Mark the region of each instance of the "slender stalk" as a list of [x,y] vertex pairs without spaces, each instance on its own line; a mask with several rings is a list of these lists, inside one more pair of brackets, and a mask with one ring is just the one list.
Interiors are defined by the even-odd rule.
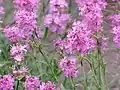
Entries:
[[42,51],[40,47],[39,46],[39,51],[43,57],[45,61],[46,61],[48,65],[51,70],[52,74],[54,75],[54,79],[58,82],[58,80],[54,73],[53,69],[52,69],[51,65],[50,65],[48,60],[44,53]]
[[19,86],[19,80],[17,80],[17,83],[16,90],[18,90]]
[[87,87],[87,83],[86,76],[84,68],[84,66],[82,66],[83,70],[84,78],[84,90],[88,90]]
[[83,70],[84,82],[84,90],[88,90],[87,85],[87,80],[84,68],[82,60],[85,59],[90,65],[91,67],[91,65],[88,59],[84,57],[80,57],[82,69]]
[[93,77],[93,81],[94,81],[93,85],[96,85],[97,90],[101,90],[98,88],[102,87],[99,85],[99,80],[97,76],[98,72],[97,74],[97,70],[98,64],[96,68],[95,63],[96,65],[95,61],[96,62],[95,58],[97,57],[93,57],[97,55],[95,53],[95,55],[91,55],[90,57],[91,61],[91,68]]
[[67,80],[66,76],[65,79],[63,83],[64,87],[65,87]]
[[73,90],[75,90],[75,88],[74,81],[72,77],[70,77],[70,79],[71,85]]
[[40,76],[40,68],[38,64],[39,64],[35,56],[33,56],[35,60],[37,69]]
[[[102,83],[101,76],[101,61],[100,54],[101,56],[100,47],[100,43],[98,39],[97,40],[97,55],[98,67],[98,75],[99,83],[100,87],[102,87],[101,84]],[[100,89],[100,90],[101,90],[102,89]]]

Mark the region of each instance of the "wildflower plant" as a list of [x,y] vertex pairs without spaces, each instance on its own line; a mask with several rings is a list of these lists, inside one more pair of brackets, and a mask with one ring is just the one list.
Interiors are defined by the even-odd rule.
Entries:
[[[0,19],[0,32],[1,30],[0,37],[1,41],[0,42],[0,48],[1,52],[0,57],[0,90],[110,90],[106,75],[106,65],[104,62],[104,54],[107,50],[107,46],[108,37],[104,34],[105,30],[104,25],[106,23],[113,29],[109,30],[113,35],[113,41],[118,49],[120,46],[120,38],[119,34],[120,26],[120,21],[119,4],[120,4],[119,0],[114,1],[102,0],[8,0],[10,1],[4,0],[0,0],[0,14],[4,15]],[[5,2],[11,5],[13,10],[12,14],[13,16],[11,22],[6,23],[7,18],[10,14],[10,10],[7,11],[7,8]],[[107,9],[109,12],[109,6],[112,2],[116,3],[115,10],[117,11],[108,14]],[[85,67],[87,62],[88,72]],[[111,23],[107,23],[108,19]],[[76,11],[76,13],[72,12]]]

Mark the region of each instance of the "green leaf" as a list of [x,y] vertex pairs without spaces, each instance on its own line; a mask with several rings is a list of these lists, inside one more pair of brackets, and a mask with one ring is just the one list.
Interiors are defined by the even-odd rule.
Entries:
[[48,33],[48,28],[45,28],[44,33],[44,41],[47,37]]
[[11,61],[0,61],[0,68],[6,65],[7,64],[11,64],[13,62]]
[[60,76],[62,73],[62,71],[59,71],[56,75],[56,76]]

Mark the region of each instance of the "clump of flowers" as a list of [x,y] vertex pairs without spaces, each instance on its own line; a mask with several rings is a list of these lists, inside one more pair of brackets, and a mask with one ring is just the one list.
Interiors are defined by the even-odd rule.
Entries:
[[40,81],[38,77],[36,77],[26,76],[26,79],[24,84],[25,88],[25,89],[30,90],[37,90],[38,89],[40,85]]
[[64,73],[65,76],[68,77],[77,77],[78,75],[77,61],[75,57],[64,57],[61,61],[60,59],[59,66]]
[[28,72],[27,68],[23,67],[15,67],[15,66],[11,69],[13,70],[13,74],[15,78],[20,79],[27,75],[27,70]]
[[[63,50],[72,54],[80,52],[78,53],[81,53],[83,55],[85,55],[89,53],[89,51],[93,50],[97,45],[97,41],[94,37],[94,36],[97,32],[102,30],[102,26],[103,18],[102,10],[106,7],[106,2],[103,0],[88,0],[90,1],[86,0],[84,1],[80,0],[77,0],[77,2],[79,6],[81,11],[80,15],[82,16],[82,21],[77,21],[73,22],[72,30],[68,33],[66,40],[66,43],[63,39],[63,42],[60,42],[58,46],[60,45],[60,48],[64,49]],[[61,45],[63,46],[65,47],[61,47]]]
[[27,52],[26,45],[16,44],[17,45],[13,45],[10,51],[11,57],[16,61],[14,62],[19,63],[24,60],[24,53],[26,53]]
[[15,17],[16,23],[20,30],[19,33],[21,33],[21,34],[24,40],[25,39],[30,39],[31,36],[33,31],[35,30],[37,26],[35,25],[37,24],[36,17],[37,19],[36,13],[32,12],[33,11],[28,11],[24,9],[22,11],[21,9],[16,12],[16,16]]
[[63,40],[59,41],[59,44],[57,40],[57,44],[60,48],[61,49],[67,52],[68,53],[73,54],[78,53],[82,53],[80,54],[85,55],[94,48],[96,47],[96,41],[92,36],[90,29],[89,31],[88,28],[85,26],[87,25],[79,21],[75,21],[73,24],[73,26],[72,31],[69,32],[67,36],[66,40]]
[[66,1],[64,0],[50,0],[50,6],[49,11],[47,15],[45,17],[44,23],[46,27],[47,27],[53,32],[55,32],[59,34],[64,33],[65,30],[70,19],[70,16],[65,10],[68,6]]
[[47,82],[42,82],[42,84],[40,86],[40,90],[56,90],[56,85],[53,83],[49,81]]
[[83,20],[83,22],[87,23],[87,26],[90,31],[91,29],[93,33],[100,31],[102,26],[103,19],[103,15],[102,10],[105,9],[107,4],[105,0],[83,0],[85,1],[81,0],[77,0],[77,2],[79,6],[80,12],[81,10],[80,15],[82,16]]
[[20,33],[20,29],[18,27],[14,26],[10,27],[11,26],[6,26],[8,27],[4,28],[4,32],[6,37],[12,42],[17,42],[22,39],[21,35],[23,34]]
[[15,0],[14,3],[15,3],[17,8],[20,9],[25,9],[29,11],[32,11],[36,12],[39,7],[40,1],[41,0]]
[[110,16],[111,23],[112,29],[112,31],[110,32],[112,32],[114,36],[113,40],[115,44],[119,49],[120,45],[120,14],[118,14]]
[[14,80],[12,76],[8,74],[9,75],[5,75],[2,77],[0,77],[0,90],[14,90]]
[[35,8],[39,6],[39,0],[33,0],[35,1],[29,0],[15,0],[14,3],[15,1],[15,5],[17,9],[16,8],[14,15],[15,13],[15,22],[14,26],[10,27],[12,26],[7,26],[4,30],[5,35],[6,35],[11,42],[17,42],[23,40],[27,41],[26,42],[26,43],[30,43],[28,42],[30,39],[32,34],[34,33],[32,32],[36,30],[38,26],[37,25],[37,9],[39,8]]
[[19,29],[20,27],[20,31],[19,32],[23,34],[21,34],[23,39],[28,41],[30,38],[34,30],[35,31],[37,27],[37,12],[38,8],[37,8],[39,5],[39,0],[33,0],[35,1],[31,0],[15,0],[15,2],[17,10],[15,12],[15,22],[18,27]]

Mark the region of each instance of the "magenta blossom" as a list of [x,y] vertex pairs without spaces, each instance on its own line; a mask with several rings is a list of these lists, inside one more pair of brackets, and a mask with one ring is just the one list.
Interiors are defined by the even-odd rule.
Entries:
[[17,45],[13,45],[10,51],[11,57],[16,61],[14,62],[19,63],[24,60],[24,54],[27,52],[26,45],[22,46],[21,44],[15,44]]
[[64,12],[67,7],[68,7],[68,2],[67,4],[66,0],[50,0],[50,8],[49,12],[52,12],[50,13],[55,12],[60,12],[58,11],[63,12]]
[[26,76],[26,80],[24,84],[25,88],[28,90],[38,90],[39,86],[40,86],[40,82],[39,78],[35,77]]
[[77,61],[75,57],[65,57],[64,59],[60,60],[59,66],[64,73],[65,76],[68,77],[77,77],[78,75]]
[[20,10],[22,9],[18,10],[19,11],[15,12],[16,16],[15,15],[16,24],[20,27],[28,26],[28,27],[32,29],[35,28],[35,27],[37,23],[36,19],[37,17],[37,15],[33,12],[28,11],[24,9],[25,10]]
[[69,23],[70,19],[70,14],[68,14],[65,10],[67,7],[68,6],[66,1],[64,0],[50,0],[50,7],[48,13],[45,17],[44,21],[44,25],[53,32],[60,34],[64,33],[68,23]]
[[40,90],[56,90],[56,85],[52,83],[50,81],[46,82],[45,83],[43,82],[40,86]]
[[21,9],[25,9],[31,11],[36,11],[36,9],[38,9],[40,1],[41,0],[14,0],[14,4],[15,3],[17,8]]
[[9,26],[3,29],[5,30],[3,31],[6,37],[12,42],[17,42],[22,39],[20,30],[17,26],[13,26],[11,27]]
[[0,90],[14,90],[14,80],[12,76],[10,75],[4,75],[4,76],[0,78]]
[[46,27],[47,27],[53,32],[59,33],[63,33],[65,31],[67,24],[67,23],[70,19],[70,15],[68,14],[63,13],[65,14],[54,13],[56,14],[47,14],[45,17],[44,23]]
[[111,21],[112,30],[110,31],[112,32],[114,37],[113,36],[113,40],[115,44],[119,49],[120,45],[120,14],[115,14],[117,15],[113,15],[109,17]]
[[67,53],[71,54],[80,53],[83,55],[85,55],[89,53],[89,52],[95,48],[96,48],[97,41],[96,43],[96,41],[93,37],[91,32],[93,31],[89,30],[85,23],[79,21],[75,21],[73,24],[72,31],[69,32],[66,39],[62,40],[60,40],[60,41],[56,43],[57,47],[61,49],[62,50],[63,50]]

